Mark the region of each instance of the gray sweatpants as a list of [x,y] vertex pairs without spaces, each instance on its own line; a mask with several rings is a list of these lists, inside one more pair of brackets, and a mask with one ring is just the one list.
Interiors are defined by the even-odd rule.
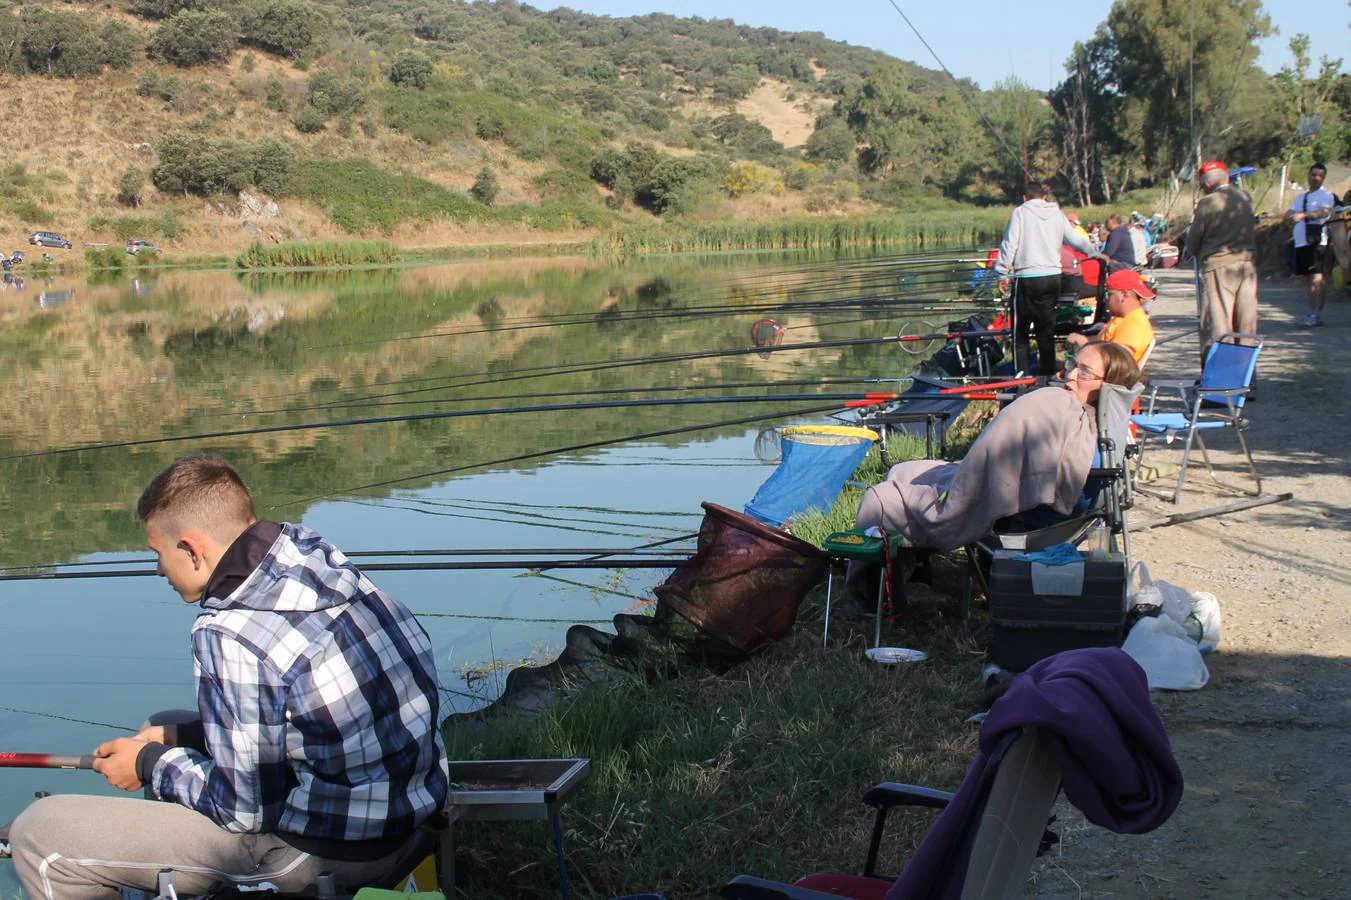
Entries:
[[416,835],[389,856],[367,863],[320,858],[293,848],[274,835],[229,833],[202,814],[176,803],[131,798],[60,794],[35,801],[12,823],[11,850],[16,872],[30,900],[116,900],[122,887],[154,892],[158,872],[171,868],[179,896],[201,894],[217,883],[231,881],[250,886],[269,881],[284,893],[301,893],[313,888],[319,874],[332,873],[339,891],[351,892],[358,887],[382,882],[388,874],[406,862],[418,841]]

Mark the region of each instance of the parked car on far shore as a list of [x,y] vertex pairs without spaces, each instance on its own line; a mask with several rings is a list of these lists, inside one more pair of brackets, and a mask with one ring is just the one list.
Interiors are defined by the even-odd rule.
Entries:
[[156,244],[148,240],[140,239],[129,239],[126,245],[126,252],[135,255],[143,252],[156,253],[160,253],[160,247]]
[[35,231],[29,238],[29,243],[36,246],[51,247],[65,249],[71,249],[73,244],[58,234],[48,231]]

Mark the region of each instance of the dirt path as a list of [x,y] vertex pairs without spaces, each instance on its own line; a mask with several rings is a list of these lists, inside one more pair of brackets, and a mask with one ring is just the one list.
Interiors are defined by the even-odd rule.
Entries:
[[[1060,802],[1061,849],[1038,867],[1035,896],[1046,898],[1114,897],[1185,898],[1351,897],[1351,701],[1351,436],[1351,302],[1330,297],[1324,329],[1302,330],[1295,323],[1305,310],[1299,285],[1282,279],[1262,283],[1260,324],[1267,343],[1258,367],[1260,399],[1252,407],[1249,435],[1266,493],[1294,492],[1294,501],[1201,522],[1142,532],[1134,540],[1135,559],[1146,561],[1154,578],[1214,593],[1223,605],[1224,635],[1221,647],[1207,658],[1212,681],[1197,693],[1154,693],[1187,782],[1183,801],[1169,823],[1145,836],[1115,835],[1086,822],[1078,811]],[[1162,338],[1195,327],[1195,304],[1189,273],[1164,273],[1152,317]],[[1190,473],[1180,506],[1144,497],[1132,513],[1134,521],[1223,503],[1234,497],[1216,489],[1200,465]],[[1196,373],[1196,339],[1192,336],[1159,347],[1147,370],[1156,377],[1184,377]],[[1244,474],[1232,435],[1214,441],[1223,451],[1212,457],[1234,481]],[[1155,461],[1177,462],[1181,451],[1150,452]]]

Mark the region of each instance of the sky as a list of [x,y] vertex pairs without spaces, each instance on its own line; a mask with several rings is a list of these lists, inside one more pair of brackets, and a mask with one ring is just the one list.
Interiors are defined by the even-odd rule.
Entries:
[[[964,0],[959,5],[933,0],[895,0],[900,8],[955,76],[970,78],[986,89],[1012,74],[1038,89],[1047,90],[1064,77],[1063,63],[1076,41],[1090,38],[1111,7],[1109,0],[1052,3],[1045,0]],[[533,0],[532,7],[549,10],[560,4],[583,12],[621,17],[656,12],[707,18],[730,18],[740,24],[775,27],[787,31],[820,31],[830,38],[873,48],[933,69],[938,65],[888,0],[604,0],[569,0],[561,4],[544,0]],[[1351,8],[1342,0],[1266,0],[1264,5],[1280,34],[1263,42],[1259,64],[1272,73],[1291,61],[1287,45],[1289,38],[1300,32],[1311,35],[1313,59],[1323,55],[1343,58],[1343,72],[1351,67]]]

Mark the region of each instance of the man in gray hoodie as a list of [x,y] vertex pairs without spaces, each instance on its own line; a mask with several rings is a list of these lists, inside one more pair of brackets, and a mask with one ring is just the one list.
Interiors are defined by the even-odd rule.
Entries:
[[1015,331],[1015,369],[1028,371],[1030,352],[1029,329],[1035,332],[1038,348],[1038,372],[1043,375],[1053,375],[1058,369],[1054,331],[1056,302],[1061,288],[1060,247],[1065,244],[1091,257],[1102,259],[1097,248],[1074,229],[1056,204],[1048,199],[1050,188],[1045,183],[1030,181],[1025,188],[1025,202],[1013,212],[1001,243],[995,268],[999,274],[1001,292],[1013,291]]

